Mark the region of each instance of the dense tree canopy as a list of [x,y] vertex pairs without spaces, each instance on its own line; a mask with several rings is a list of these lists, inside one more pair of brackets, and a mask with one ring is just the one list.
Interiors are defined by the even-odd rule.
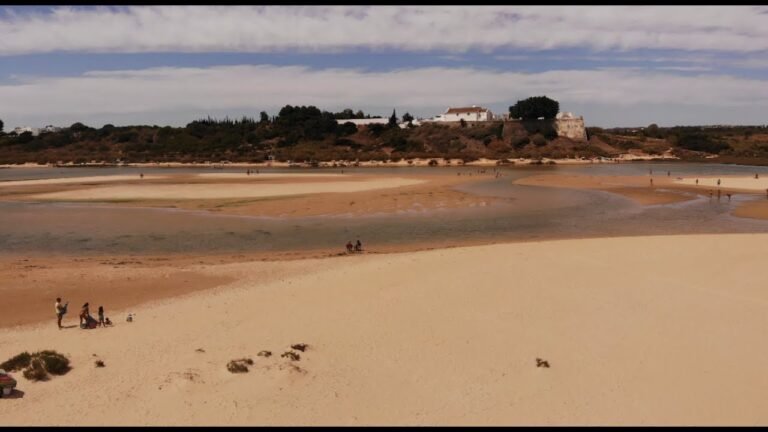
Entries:
[[542,117],[545,119],[554,119],[559,111],[559,103],[556,101],[545,96],[537,96],[535,97],[530,97],[524,100],[520,100],[514,105],[509,107],[510,117],[513,118],[527,120],[533,120]]

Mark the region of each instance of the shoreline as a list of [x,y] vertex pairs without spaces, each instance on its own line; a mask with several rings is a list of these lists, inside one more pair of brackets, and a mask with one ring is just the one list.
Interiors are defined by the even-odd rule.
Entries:
[[94,168],[103,167],[128,167],[147,168],[151,167],[166,168],[281,168],[345,168],[368,167],[397,167],[430,166],[430,161],[435,160],[438,167],[462,166],[497,166],[557,164],[565,165],[570,164],[617,163],[632,162],[657,162],[668,161],[685,162],[678,157],[666,155],[645,155],[623,154],[616,157],[607,157],[586,159],[566,158],[559,159],[555,158],[527,159],[529,158],[503,159],[480,158],[473,161],[465,162],[461,159],[446,159],[441,157],[427,158],[407,158],[396,161],[353,161],[343,160],[318,162],[316,167],[306,162],[296,163],[284,161],[277,161],[253,163],[235,162],[215,162],[193,163],[170,162],[132,163],[113,164],[103,163],[77,164],[72,163],[64,164],[39,164],[31,162],[13,165],[3,164],[0,168],[42,168],[49,167],[53,168],[88,167]]

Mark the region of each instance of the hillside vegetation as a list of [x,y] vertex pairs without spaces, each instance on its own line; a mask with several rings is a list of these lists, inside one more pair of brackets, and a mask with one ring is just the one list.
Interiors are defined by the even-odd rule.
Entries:
[[[394,113],[388,124],[379,124],[357,127],[346,119],[371,117],[348,109],[335,114],[310,106],[289,106],[271,118],[262,112],[259,120],[245,117],[237,120],[204,119],[193,121],[184,127],[134,126],[92,128],[78,122],[63,130],[34,136],[30,133],[0,135],[0,164],[41,163],[74,163],[219,162],[262,162],[267,160],[305,162],[340,160],[397,160],[407,158],[457,158],[469,161],[481,158],[509,159],[520,158],[574,158],[611,157],[632,151],[658,155],[671,149],[683,159],[702,160],[708,155],[719,154],[719,161],[735,160],[768,161],[768,129],[761,127],[718,128],[690,127],[659,128],[654,125],[639,129],[611,129],[587,128],[589,141],[581,142],[557,136],[553,120],[516,120],[469,123],[429,123],[401,128]],[[409,121],[413,117],[406,113],[403,117]]]

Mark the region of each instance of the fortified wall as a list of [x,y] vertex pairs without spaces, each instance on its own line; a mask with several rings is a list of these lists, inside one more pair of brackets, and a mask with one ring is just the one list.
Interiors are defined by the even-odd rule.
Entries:
[[579,141],[587,141],[587,138],[583,116],[578,117],[564,118],[559,118],[555,120],[555,126],[558,136],[562,136]]

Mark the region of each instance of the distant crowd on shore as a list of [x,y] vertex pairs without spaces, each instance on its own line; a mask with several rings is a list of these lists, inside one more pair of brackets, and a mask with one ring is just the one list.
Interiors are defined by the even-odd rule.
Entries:
[[351,239],[346,245],[347,254],[348,253],[358,253],[363,251],[362,242],[358,239],[355,245],[352,244]]

